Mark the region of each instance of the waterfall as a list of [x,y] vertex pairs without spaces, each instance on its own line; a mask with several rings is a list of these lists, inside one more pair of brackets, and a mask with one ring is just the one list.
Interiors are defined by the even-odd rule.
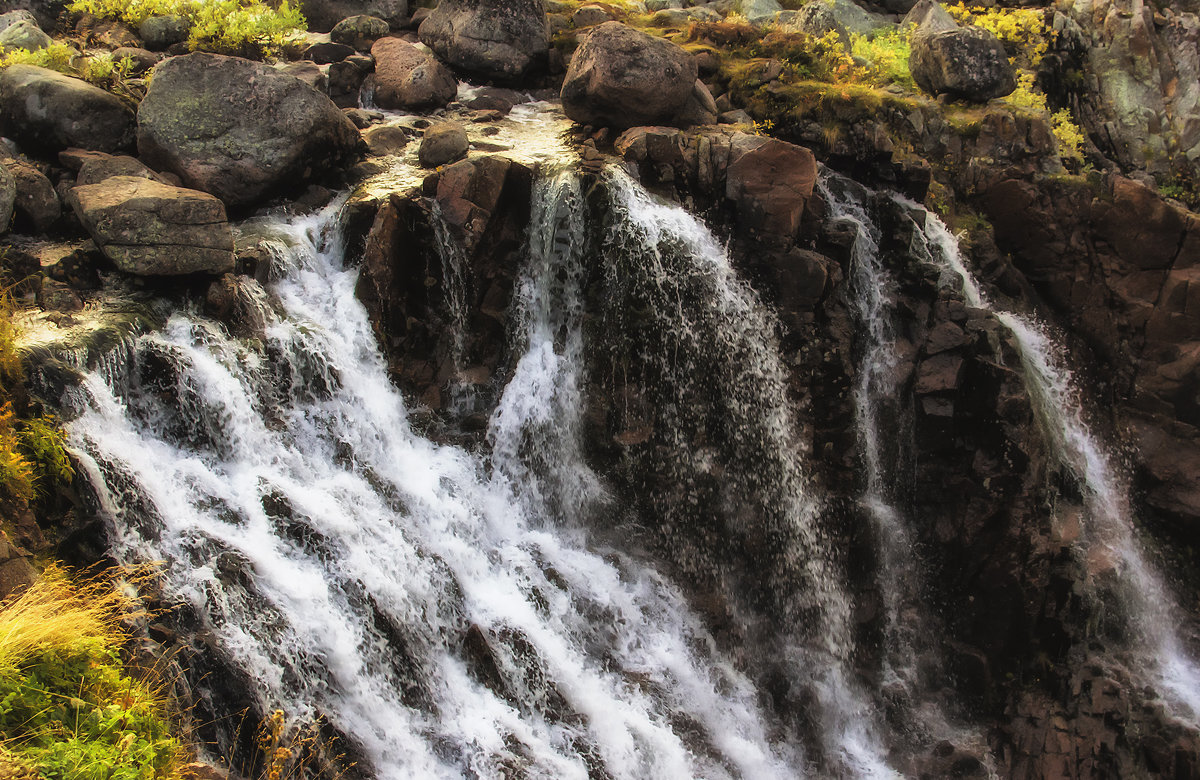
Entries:
[[606,305],[601,327],[609,335],[611,384],[632,384],[653,410],[654,422],[643,470],[655,474],[650,510],[660,525],[660,546],[690,581],[718,589],[724,598],[743,593],[742,602],[733,604],[751,646],[771,647],[781,675],[806,696],[807,717],[817,721],[818,746],[828,770],[856,776],[892,776],[884,762],[874,709],[852,673],[851,602],[819,522],[821,503],[809,485],[776,336],[778,325],[747,284],[737,277],[725,250],[705,224],[679,206],[657,201],[618,168],[609,168],[603,178],[608,190],[603,228]]
[[[244,679],[260,713],[282,706],[294,722],[320,717],[340,735],[366,775],[379,778],[483,777],[790,778],[806,774],[805,756],[779,737],[761,708],[762,694],[739,664],[724,654],[677,587],[652,566],[619,550],[593,546],[574,513],[606,510],[606,492],[582,464],[578,449],[580,193],[571,178],[551,177],[537,185],[534,228],[518,294],[520,357],[491,424],[492,458],[425,440],[408,425],[405,402],[390,384],[364,310],[354,296],[356,271],[344,263],[336,209],[262,226],[273,235],[277,263],[261,340],[233,338],[222,326],[191,312],[176,313],[162,330],[136,338],[119,368],[84,378],[85,410],[69,427],[70,444],[108,522],[112,555],[123,563],[161,562],[165,598],[177,600]],[[722,256],[708,233],[697,233],[698,257],[716,263]]]
[[1011,333],[1020,356],[1026,384],[1036,415],[1054,454],[1082,488],[1085,514],[1076,550],[1087,571],[1087,590],[1099,610],[1102,602],[1113,596],[1129,636],[1125,639],[1140,666],[1150,670],[1153,678],[1182,716],[1200,724],[1200,666],[1187,653],[1173,627],[1178,623],[1175,602],[1138,542],[1127,486],[1113,465],[1105,447],[1088,426],[1077,390],[1056,345],[1038,321],[1000,308],[990,300],[964,262],[957,240],[943,222],[914,203],[901,201],[924,218],[923,233],[929,260],[960,283],[967,305],[988,311]]

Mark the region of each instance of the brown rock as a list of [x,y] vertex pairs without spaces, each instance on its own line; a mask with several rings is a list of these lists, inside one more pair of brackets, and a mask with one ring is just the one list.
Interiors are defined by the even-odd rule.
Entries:
[[726,197],[737,205],[739,225],[745,229],[793,238],[798,231],[803,213],[815,185],[817,172],[815,158],[809,150],[783,141],[745,134],[734,135],[731,161],[727,170]]
[[397,38],[384,38],[375,43],[371,51],[376,60],[375,81],[375,102],[379,107],[389,109],[409,109],[442,107],[449,103],[457,94],[458,83],[451,71],[429,53]]

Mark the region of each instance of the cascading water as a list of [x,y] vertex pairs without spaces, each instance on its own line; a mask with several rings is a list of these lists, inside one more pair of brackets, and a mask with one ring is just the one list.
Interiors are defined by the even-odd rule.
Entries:
[[[578,346],[575,289],[577,184],[555,178],[540,185],[530,259],[519,293],[525,349],[492,423],[494,479],[481,457],[416,436],[407,422],[405,404],[390,384],[354,289],[356,272],[343,266],[335,211],[264,227],[277,236],[277,270],[261,341],[232,339],[222,327],[194,315],[176,314],[163,329],[132,342],[121,370],[85,377],[86,409],[70,426],[70,442],[110,524],[112,554],[125,563],[161,561],[166,593],[184,603],[233,666],[246,676],[260,712],[282,705],[295,720],[321,716],[348,742],[365,773],[379,778],[482,777],[796,777],[806,770],[799,750],[777,740],[759,707],[759,693],[717,646],[675,587],[651,568],[615,550],[587,550],[583,532],[559,528],[546,520],[603,496],[590,475],[577,472],[574,380]],[[705,233],[703,258],[721,257]]]
[[662,537],[659,546],[690,582],[719,589],[724,599],[733,598],[746,645],[768,648],[777,658],[780,674],[805,694],[826,770],[861,776],[888,776],[873,709],[855,683],[851,669],[850,598],[830,557],[830,544],[819,528],[820,503],[809,491],[776,337],[777,325],[750,288],[737,277],[722,246],[703,223],[680,207],[658,202],[619,169],[610,168],[604,177],[608,190],[604,235],[606,310],[601,322],[610,339],[610,384],[632,386],[654,409],[646,459],[636,470],[655,474],[650,511]]
[[1138,541],[1127,486],[1114,468],[1107,452],[1088,426],[1069,370],[1065,368],[1058,349],[1037,321],[1000,308],[990,300],[964,262],[957,239],[941,221],[915,203],[900,201],[925,219],[921,227],[929,260],[961,283],[964,297],[969,306],[987,310],[1012,334],[1020,357],[1028,391],[1052,451],[1081,486],[1085,513],[1077,548],[1088,573],[1088,589],[1098,609],[1107,594],[1115,597],[1129,648],[1140,666],[1151,671],[1152,682],[1159,684],[1182,716],[1200,724],[1200,667],[1187,653],[1175,631],[1177,607]]

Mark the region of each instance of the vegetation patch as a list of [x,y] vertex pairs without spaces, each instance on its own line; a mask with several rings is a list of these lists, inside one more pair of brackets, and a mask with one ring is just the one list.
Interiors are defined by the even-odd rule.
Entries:
[[260,0],[75,0],[68,7],[71,11],[114,19],[136,26],[150,16],[167,15],[183,17],[191,23],[188,44],[190,49],[243,56],[269,56],[279,53],[289,38],[306,30],[307,23],[299,8],[283,0],[275,7]]
[[145,683],[125,675],[115,649],[127,638],[119,626],[125,599],[111,587],[97,580],[73,584],[62,571],[50,567],[34,585],[0,609],[0,729],[8,760],[36,771],[44,780],[144,780],[172,773],[183,755],[166,719],[162,702]]

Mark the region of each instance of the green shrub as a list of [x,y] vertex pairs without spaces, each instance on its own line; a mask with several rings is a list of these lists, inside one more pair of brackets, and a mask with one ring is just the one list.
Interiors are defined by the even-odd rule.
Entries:
[[58,570],[50,567],[35,584],[0,610],[0,735],[9,756],[34,769],[46,780],[149,780],[167,773],[180,760],[181,751],[162,712],[161,703],[145,684],[125,675],[115,649],[126,639],[119,626],[122,596],[99,581],[74,584]]
[[278,53],[290,35],[305,31],[307,24],[299,8],[284,0],[276,8],[259,0],[75,0],[68,6],[70,10],[123,21],[135,27],[152,15],[175,15],[188,19],[192,24],[188,42],[190,49],[246,56],[260,56]]
[[878,84],[892,83],[911,89],[917,88],[910,72],[909,61],[911,50],[909,38],[911,29],[898,27],[871,38],[860,34],[851,34],[852,54],[869,62],[873,81]]

